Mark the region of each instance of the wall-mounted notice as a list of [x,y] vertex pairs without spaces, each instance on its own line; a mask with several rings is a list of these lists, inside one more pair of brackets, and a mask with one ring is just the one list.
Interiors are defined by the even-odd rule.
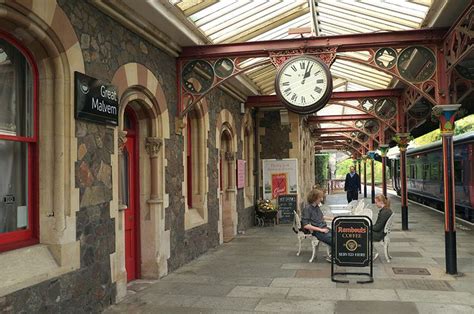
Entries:
[[283,159],[279,160],[273,159],[262,159],[263,179],[263,195],[265,199],[276,199],[278,195],[287,194],[298,194],[298,164],[297,159]]
[[245,187],[245,167],[246,161],[244,160],[238,159],[237,162],[237,189],[240,189]]

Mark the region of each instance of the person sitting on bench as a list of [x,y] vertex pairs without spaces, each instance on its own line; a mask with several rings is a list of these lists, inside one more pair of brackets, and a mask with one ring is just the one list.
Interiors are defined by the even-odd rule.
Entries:
[[307,199],[308,205],[303,209],[302,214],[302,224],[301,224],[304,229],[308,230],[319,240],[325,243],[330,246],[332,245],[332,234],[326,223],[322,212],[319,206],[324,197],[324,193],[320,190],[316,189],[312,189],[308,194]]

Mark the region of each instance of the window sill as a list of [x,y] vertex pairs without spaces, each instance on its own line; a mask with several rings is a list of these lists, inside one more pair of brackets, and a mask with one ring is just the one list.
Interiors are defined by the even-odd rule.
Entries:
[[[0,282],[0,297],[4,296],[19,290],[39,283],[44,281],[61,275],[79,268],[79,262],[59,267],[47,245],[41,244],[32,246],[6,252],[0,254],[0,278],[3,278]],[[79,258],[79,247],[77,244],[77,258]]]
[[201,215],[197,209],[193,208],[187,210],[185,217],[185,230],[191,229],[193,228],[207,223],[207,219],[201,216]]

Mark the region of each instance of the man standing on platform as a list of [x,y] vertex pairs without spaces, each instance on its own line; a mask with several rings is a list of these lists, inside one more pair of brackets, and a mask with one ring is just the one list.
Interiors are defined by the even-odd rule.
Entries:
[[344,189],[347,193],[347,200],[349,204],[352,200],[358,200],[358,193],[360,193],[361,189],[361,183],[359,175],[355,172],[355,168],[356,167],[352,166],[350,168],[350,172],[346,176]]

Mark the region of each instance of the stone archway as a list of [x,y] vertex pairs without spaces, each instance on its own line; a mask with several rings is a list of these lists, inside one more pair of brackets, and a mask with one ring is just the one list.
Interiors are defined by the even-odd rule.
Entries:
[[[115,156],[115,165],[119,164],[121,148],[125,145],[127,135],[124,131],[124,121],[125,107],[133,111],[138,121],[138,133],[136,137],[138,154],[138,173],[140,192],[138,200],[139,204],[139,217],[140,241],[139,245],[141,278],[158,278],[168,274],[167,261],[170,255],[170,230],[165,230],[165,209],[168,205],[168,196],[165,192],[165,139],[170,138],[169,127],[169,119],[167,107],[167,102],[162,89],[153,73],[143,65],[135,63],[129,63],[120,67],[116,72],[111,82],[118,87],[120,98],[119,127],[117,131],[119,154]],[[114,270],[118,278],[118,290],[126,292],[125,261],[124,251],[125,249],[123,224],[124,214],[121,210],[125,204],[121,204],[121,196],[118,191],[113,195],[119,209],[118,216],[116,243],[117,251],[117,265]],[[118,166],[114,166],[113,172],[119,173]]]
[[217,118],[216,131],[216,145],[218,149],[218,155],[219,190],[219,214],[220,219],[219,223],[220,243],[231,241],[237,232],[237,224],[238,220],[237,207],[236,171],[237,138],[234,121],[232,115],[229,111],[224,109],[219,114]]

